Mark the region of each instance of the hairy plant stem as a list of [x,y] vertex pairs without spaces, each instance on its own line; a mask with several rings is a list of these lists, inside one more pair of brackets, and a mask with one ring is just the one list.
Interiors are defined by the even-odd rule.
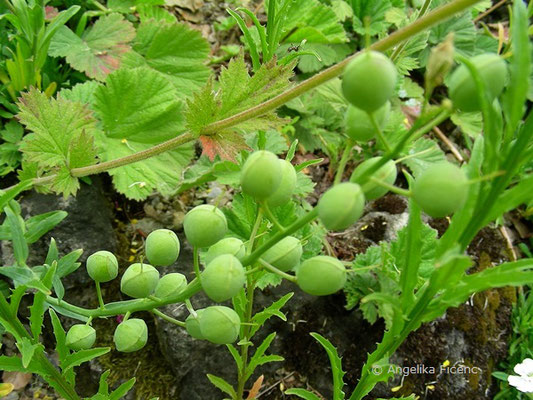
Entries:
[[[341,75],[345,67],[358,53],[355,54],[317,74],[273,98],[261,104],[227,118],[208,125],[202,130],[201,135],[211,135],[222,130],[274,110],[282,105],[325,82]],[[430,12],[407,26],[372,44],[369,49],[379,51],[386,51],[434,25],[445,20],[475,4],[481,0],[456,0]],[[191,133],[187,132],[165,142],[159,144],[149,149],[120,158],[89,166],[71,169],[72,177],[81,177],[99,173],[146,159],[173,149],[196,139],[196,136]],[[45,184],[53,180],[55,176],[49,176],[35,179],[33,184]]]

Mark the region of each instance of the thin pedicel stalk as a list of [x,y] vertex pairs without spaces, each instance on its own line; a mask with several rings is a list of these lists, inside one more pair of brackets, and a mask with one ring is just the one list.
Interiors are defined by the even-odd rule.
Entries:
[[[341,75],[345,66],[358,54],[358,52],[337,64],[332,66],[273,98],[261,104],[227,118],[208,125],[202,131],[201,135],[210,135],[232,126],[274,110],[282,105],[325,82]],[[481,0],[456,0],[430,12],[411,24],[374,43],[369,49],[379,51],[386,51],[434,25],[445,20],[475,4]],[[188,132],[148,149],[124,157],[90,166],[72,169],[70,174],[75,177],[81,177],[95,174],[143,160],[173,149],[196,139],[196,136]],[[35,180],[34,184],[48,183],[54,177],[43,177]]]

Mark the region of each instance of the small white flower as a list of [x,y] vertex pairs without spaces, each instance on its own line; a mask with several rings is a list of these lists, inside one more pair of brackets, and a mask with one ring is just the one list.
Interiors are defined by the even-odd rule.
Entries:
[[527,357],[522,363],[518,364],[514,367],[514,372],[519,376],[513,375],[508,376],[508,381],[510,385],[514,387],[521,392],[526,393],[533,393],[533,359]]

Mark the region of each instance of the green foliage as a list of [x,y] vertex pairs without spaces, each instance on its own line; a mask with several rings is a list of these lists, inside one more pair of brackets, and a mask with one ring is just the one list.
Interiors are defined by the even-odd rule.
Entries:
[[205,65],[210,50],[207,42],[200,33],[184,24],[174,23],[170,24],[160,21],[151,20],[140,24],[133,45],[133,51],[126,54],[123,61],[126,68],[147,67],[161,73],[169,80],[176,90],[177,98],[186,99],[205,85],[210,74],[210,70]]
[[13,171],[19,166],[22,158],[18,148],[23,136],[23,129],[21,125],[15,121],[10,121],[4,125],[4,129],[0,131],[0,139],[4,142],[0,144],[0,176],[4,176]]
[[60,28],[50,44],[49,55],[55,57],[64,57],[71,67],[84,73],[89,77],[103,82],[107,75],[118,68],[122,57],[130,48],[128,44],[135,36],[135,30],[132,24],[124,19],[120,14],[110,14],[100,18],[89,28],[80,37],[66,26]]
[[[227,67],[222,70],[219,80],[219,86],[215,94],[214,89],[214,84],[212,80],[199,93],[195,94],[193,100],[188,101],[188,109],[186,115],[188,129],[197,136],[204,135],[204,129],[210,124],[229,117],[256,105],[260,104],[287,89],[292,72],[291,66],[278,66],[273,62],[263,65],[254,75],[250,77],[242,52],[237,58],[232,60]],[[273,113],[268,113],[251,119],[227,129],[222,129],[207,138],[214,149],[206,148],[206,142],[204,142],[204,150],[212,160],[217,154],[226,159],[234,160],[237,151],[246,147],[241,136],[234,135],[241,130],[265,130],[271,128],[279,127],[283,121]]]
[[[122,69],[108,76],[106,84],[95,89],[93,107],[103,126],[103,131],[96,132],[96,141],[101,159],[105,161],[129,155],[139,151],[145,150],[162,141],[170,139],[183,130],[182,103],[177,99],[175,90],[164,76],[153,70],[145,68]],[[170,194],[180,182],[180,169],[189,163],[192,153],[191,146],[185,145],[156,157],[110,171],[116,188],[131,199],[144,199],[155,189],[164,194]]]
[[79,186],[78,180],[70,175],[70,169],[88,166],[96,163],[97,155],[93,136],[96,129],[95,120],[88,109],[81,104],[62,99],[48,99],[45,94],[33,89],[23,95],[19,104],[20,112],[18,116],[22,124],[32,132],[24,137],[21,147],[25,160],[37,164],[42,173],[55,175],[51,187],[66,196],[76,193]]

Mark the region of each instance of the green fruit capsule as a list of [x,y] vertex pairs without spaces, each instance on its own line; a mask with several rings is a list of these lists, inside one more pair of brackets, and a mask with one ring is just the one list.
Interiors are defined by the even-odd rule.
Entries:
[[154,292],[159,280],[159,272],[152,266],[148,264],[135,263],[135,264],[130,265],[124,273],[121,280],[121,291],[128,296],[135,298],[146,298]]
[[94,281],[99,282],[106,282],[110,281],[114,279],[118,276],[118,262],[114,254],[108,251],[99,251],[89,256],[86,262],[86,266],[88,274]]
[[466,199],[468,191],[468,181],[463,171],[455,165],[448,162],[441,162],[432,165],[427,169],[415,180],[412,191],[414,200],[418,203],[424,212],[434,218],[444,217],[453,213],[462,207]]
[[82,324],[76,324],[71,327],[67,333],[66,338],[66,344],[70,349],[75,350],[82,350],[91,348],[94,344],[96,339],[96,333],[95,329],[88,325]]
[[280,184],[282,179],[282,172],[278,157],[274,154],[268,151],[261,150],[252,153],[245,162],[242,168],[240,179],[241,186],[243,192],[259,200],[264,200],[271,196],[276,191]]
[[358,184],[346,182],[334,186],[323,194],[318,203],[318,214],[321,221],[328,230],[342,230],[353,224],[362,214],[365,203],[365,198],[361,188]]
[[167,266],[173,264],[178,258],[180,250],[180,243],[178,238],[173,231],[166,229],[158,229],[149,234],[146,240],[145,247],[146,257],[150,263],[156,266]]
[[[350,105],[347,109],[345,116],[346,133],[352,140],[360,142],[366,142],[372,139],[376,136],[376,130],[367,112]],[[374,112],[373,115],[379,128],[382,129],[386,126],[389,117],[391,106],[390,102],[388,100],[384,105]]]
[[[395,183],[397,175],[397,169],[394,161],[389,160],[369,177],[373,177],[385,183],[392,185]],[[388,192],[388,189],[369,179],[365,183],[361,185],[364,195],[367,200],[373,200],[383,196]],[[382,159],[382,157],[373,157],[363,162],[356,167],[351,176],[350,181],[354,183],[360,184],[360,177]]]
[[210,263],[213,259],[219,256],[225,254],[230,254],[236,257],[237,259],[242,260],[245,255],[245,247],[244,243],[240,239],[234,238],[226,238],[219,241],[210,247],[207,252],[205,257],[205,261],[206,265]]
[[287,236],[264,253],[261,258],[278,269],[284,272],[290,271],[295,267],[299,265],[303,250],[300,239],[291,236]]
[[244,268],[239,260],[234,256],[230,254],[225,254],[217,257],[208,264],[201,276],[201,282],[203,290],[211,300],[218,302],[229,300],[238,293],[243,287],[246,280]]
[[192,315],[194,314],[189,315],[185,321],[186,327],[186,329],[190,336],[196,339],[203,340],[205,339],[201,332],[200,327],[200,319],[204,309],[199,309],[201,310],[196,310],[196,316]]
[[297,269],[296,271],[297,285],[305,292],[313,295],[320,296],[332,294],[343,288],[346,281],[346,270],[344,264],[335,258],[327,256],[317,256],[304,261]]
[[158,298],[164,298],[180,293],[187,285],[187,280],[184,274],[178,273],[170,273],[165,275],[159,280],[155,289],[154,295]]
[[[466,112],[481,111],[481,104],[479,98],[479,92],[473,77],[468,68],[464,65],[460,65],[452,74],[449,81],[449,90],[450,98],[456,108]],[[507,67],[505,62],[501,57],[496,54],[487,53],[472,57],[470,60],[476,68],[480,78],[484,84],[485,89],[491,102],[501,94],[506,83],[507,77]]]
[[207,340],[216,344],[228,344],[233,343],[238,339],[240,328],[240,319],[237,313],[231,308],[223,306],[213,306],[205,308],[199,320],[201,335]]
[[266,201],[270,207],[275,207],[280,206],[287,203],[291,198],[294,192],[296,185],[297,177],[296,170],[290,162],[286,160],[278,160],[281,168],[281,181],[277,189],[271,194]]
[[397,79],[397,72],[393,63],[384,54],[374,51],[365,51],[353,59],[345,69],[342,80],[342,89],[344,97],[353,105],[358,108],[367,112],[373,112],[384,106],[394,93]]
[[186,237],[190,244],[199,248],[208,247],[216,243],[224,237],[227,231],[227,221],[223,212],[213,205],[201,205],[194,208],[186,214],[183,225]]
[[148,329],[144,320],[133,318],[134,319],[129,319],[119,324],[115,330],[114,335],[114,341],[117,352],[132,352],[140,350],[146,345],[148,338]]

